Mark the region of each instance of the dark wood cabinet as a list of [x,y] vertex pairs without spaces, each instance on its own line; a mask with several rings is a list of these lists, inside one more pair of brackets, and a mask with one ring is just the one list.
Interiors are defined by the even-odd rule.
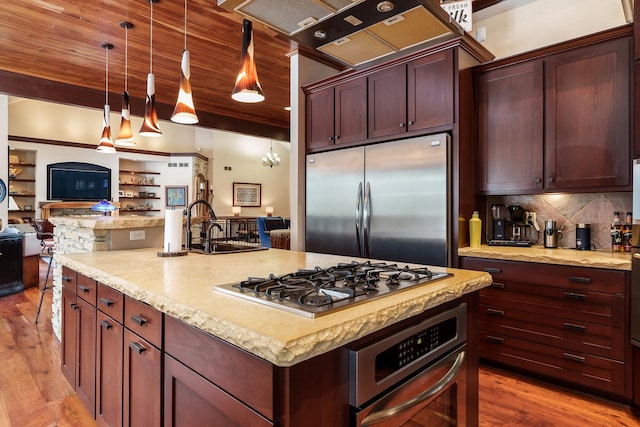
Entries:
[[480,165],[479,188],[483,192],[506,191],[534,191],[543,189],[543,65],[541,61],[530,61],[521,64],[488,71],[477,78],[479,150],[478,160]]
[[627,399],[631,397],[631,364],[628,331],[629,319],[627,297],[631,274],[622,271],[463,257],[460,268],[488,271],[493,277],[493,285],[480,291],[479,351],[482,359],[556,380],[608,396]]
[[[94,418],[95,417],[96,369],[96,321],[95,292],[92,298],[87,296],[92,292],[84,290],[92,287],[95,291],[95,281],[64,267],[62,274],[62,341],[61,362],[63,374],[74,388],[80,400]],[[76,293],[80,288],[81,296]],[[84,296],[88,301],[81,297]]]
[[123,406],[124,426],[161,426],[161,421],[161,351],[126,328],[124,334],[124,393]]
[[555,55],[545,59],[545,188],[550,191],[595,188],[631,187],[630,109],[631,105],[630,54],[630,39],[626,38],[599,44]]
[[544,192],[630,190],[631,182],[630,62],[630,36],[618,38],[590,43],[586,40],[576,47],[575,42],[558,53],[551,54],[545,49],[537,56],[533,52],[523,61],[515,58],[513,65],[501,62],[493,67],[481,67],[476,79],[477,91],[479,158],[480,165],[479,190],[486,194],[527,194]]
[[367,139],[367,95],[366,86],[367,82],[365,77],[360,77],[320,90],[309,95],[306,100],[307,116],[307,149],[319,148],[363,140]]
[[406,64],[395,65],[395,66],[372,73],[368,78],[368,124],[370,137],[380,137],[398,134],[407,132],[407,68]]

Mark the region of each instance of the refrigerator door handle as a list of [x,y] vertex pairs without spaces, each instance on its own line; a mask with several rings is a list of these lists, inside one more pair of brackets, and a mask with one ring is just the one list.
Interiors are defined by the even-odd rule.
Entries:
[[361,211],[362,205],[362,182],[360,182],[358,186],[356,201],[355,218],[355,222],[356,240],[358,251],[358,256],[362,257],[362,248],[360,238],[361,233],[360,229],[362,221],[362,209]]
[[365,257],[369,258],[370,256],[369,232],[370,226],[370,213],[371,209],[370,202],[370,183],[367,181],[364,198],[363,221],[363,225],[364,247]]

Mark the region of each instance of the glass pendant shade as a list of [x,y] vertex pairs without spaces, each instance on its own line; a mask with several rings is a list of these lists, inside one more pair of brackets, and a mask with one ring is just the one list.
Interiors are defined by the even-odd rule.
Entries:
[[147,92],[145,106],[145,113],[143,123],[139,133],[141,136],[150,137],[158,137],[163,136],[158,124],[157,113],[155,103],[155,79],[153,74],[149,72],[147,80]]
[[120,127],[117,138],[115,142],[115,146],[135,146],[136,144],[133,138],[133,134],[131,126],[130,116],[129,94],[125,90],[122,95],[122,103],[121,122]]
[[113,143],[111,138],[110,119],[109,120],[110,112],[110,106],[105,104],[103,115],[103,126],[102,135],[98,146],[96,151],[103,153],[115,153],[116,151]]
[[171,119],[174,122],[184,124],[195,124],[199,122],[195,109],[192,94],[190,80],[190,54],[188,50],[184,50],[182,55],[180,84],[178,97]]
[[232,98],[238,102],[253,103],[264,101],[265,98],[260,84],[258,80],[257,72],[254,60],[254,51],[252,29],[252,24],[250,20],[243,19],[243,33],[240,68],[232,94]]

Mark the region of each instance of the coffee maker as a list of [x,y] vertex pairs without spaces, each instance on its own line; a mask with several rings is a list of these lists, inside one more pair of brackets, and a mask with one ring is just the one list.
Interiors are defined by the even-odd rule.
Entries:
[[493,219],[493,237],[488,243],[489,245],[504,246],[532,246],[532,242],[530,239],[530,225],[527,221],[525,209],[521,206],[517,205],[513,206],[507,206],[503,204],[496,204],[491,207]]

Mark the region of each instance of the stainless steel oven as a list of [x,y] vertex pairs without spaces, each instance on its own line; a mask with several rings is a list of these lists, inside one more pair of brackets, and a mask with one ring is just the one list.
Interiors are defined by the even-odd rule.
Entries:
[[413,426],[464,426],[466,422],[466,303],[427,319],[404,330],[362,347],[349,350],[350,405],[353,426],[399,427],[404,425]]

